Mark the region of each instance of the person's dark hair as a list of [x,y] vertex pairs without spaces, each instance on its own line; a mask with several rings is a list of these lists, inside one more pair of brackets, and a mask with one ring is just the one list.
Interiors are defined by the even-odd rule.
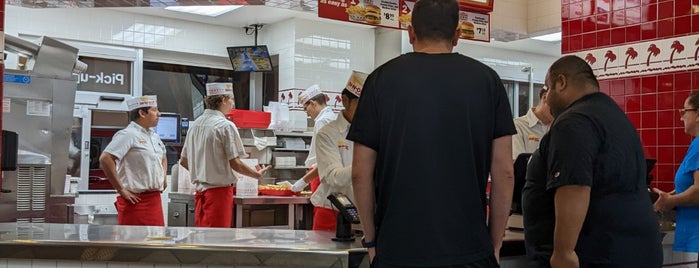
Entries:
[[699,91],[693,91],[690,93],[689,100],[689,104],[695,109],[699,109]]
[[542,99],[545,94],[547,93],[548,89],[544,89],[542,88],[539,93],[539,99]]
[[139,111],[142,111],[148,115],[150,107],[142,107],[133,110],[129,112],[131,122],[132,121],[134,121],[141,117],[140,116]]
[[418,40],[442,41],[452,40],[456,32],[459,19],[459,7],[456,0],[419,0],[415,5],[412,14],[412,19],[411,23]]
[[312,101],[314,101],[320,105],[326,105],[326,95],[324,94],[320,94],[310,99],[309,102]]
[[228,99],[232,98],[232,95],[214,95],[212,96],[206,96],[204,102],[206,110],[207,109],[218,110],[223,102],[228,100]]
[[[595,89],[599,90],[599,84],[589,64],[580,57],[572,55],[564,56],[554,62],[549,69],[549,78],[554,79],[559,75],[563,75],[568,79],[568,83],[579,86],[586,85],[592,85]],[[551,83],[555,83],[553,79]]]
[[343,92],[342,90],[341,95],[343,95],[347,97],[350,101],[354,99],[358,99],[360,97],[358,97],[348,90],[347,89],[343,89]]

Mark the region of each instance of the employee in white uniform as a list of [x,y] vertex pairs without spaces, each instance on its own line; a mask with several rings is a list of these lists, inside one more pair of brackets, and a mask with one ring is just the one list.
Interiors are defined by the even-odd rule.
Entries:
[[540,98],[539,104],[528,111],[526,115],[514,119],[514,124],[518,133],[512,136],[512,153],[513,162],[521,153],[533,153],[539,146],[540,140],[548,131],[551,124],[554,119],[550,111],[550,107],[547,103],[547,89],[545,87],[539,92]]
[[99,161],[109,181],[118,194],[115,204],[118,213],[117,217],[119,225],[141,225],[164,226],[164,220],[160,193],[167,187],[166,174],[167,161],[165,154],[166,150],[164,145],[158,136],[151,128],[157,126],[160,115],[157,105],[157,96],[144,96],[128,99],[127,104],[130,114],[131,122],[127,127],[119,131],[113,136],[111,141],[100,156]]
[[234,106],[234,100],[232,83],[210,83],[206,85],[207,95],[205,99],[205,112],[195,120],[193,125],[188,131],[181,155],[180,164],[190,172],[190,178],[196,189],[195,198],[195,227],[215,227],[230,228],[233,222],[234,186],[237,180],[234,170],[241,174],[254,178],[261,178],[268,167],[256,170],[243,163],[239,158],[246,155],[240,135],[237,128],[233,122],[225,118],[225,114],[229,112]]
[[312,137],[308,156],[305,162],[305,166],[309,168],[309,172],[308,172],[292,186],[292,191],[299,192],[306,188],[310,182],[311,185],[311,190],[313,193],[317,189],[319,182],[317,166],[317,161],[315,149],[316,145],[315,136],[320,129],[332,121],[336,119],[337,115],[332,110],[332,108],[327,106],[327,96],[323,93],[318,85],[313,85],[302,92],[298,97],[299,104],[303,106],[305,111],[314,121],[313,137]]
[[337,211],[326,197],[334,192],[339,192],[351,197],[353,194],[351,174],[352,166],[353,142],[345,139],[354,116],[364,82],[369,74],[354,71],[341,95],[344,109],[336,119],[320,129],[316,135],[316,146],[317,166],[320,177],[320,185],[311,197],[311,201],[314,206],[313,230],[335,231]]

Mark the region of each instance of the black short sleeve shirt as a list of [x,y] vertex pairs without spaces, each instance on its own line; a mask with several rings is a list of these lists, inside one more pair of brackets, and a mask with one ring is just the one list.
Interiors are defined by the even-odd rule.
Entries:
[[662,251],[658,226],[647,191],[645,159],[639,137],[634,127],[620,108],[610,97],[602,93],[593,93],[578,100],[556,118],[549,132],[543,137],[538,150],[534,152],[529,164],[522,197],[526,247],[529,260],[546,268],[553,248],[553,234],[555,226],[554,200],[556,189],[568,185],[591,186],[590,205],[575,249],[583,265],[613,265],[609,267],[659,267],[662,262]]
[[498,75],[491,69],[478,61],[455,53],[440,54],[408,53],[390,61],[372,72],[365,82],[359,104],[347,138],[377,151],[375,174],[377,243],[377,252],[380,262],[398,267],[423,266],[443,266],[464,264],[493,255],[486,224],[485,205],[485,188],[491,164],[493,139],[516,133],[505,89]]

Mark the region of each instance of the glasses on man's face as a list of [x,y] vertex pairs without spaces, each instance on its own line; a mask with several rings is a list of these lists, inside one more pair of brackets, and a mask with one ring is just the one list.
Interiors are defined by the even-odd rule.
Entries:
[[695,108],[681,108],[683,109],[678,109],[678,113],[679,112],[681,116],[684,116],[685,113],[689,111],[695,111],[699,110],[699,109]]

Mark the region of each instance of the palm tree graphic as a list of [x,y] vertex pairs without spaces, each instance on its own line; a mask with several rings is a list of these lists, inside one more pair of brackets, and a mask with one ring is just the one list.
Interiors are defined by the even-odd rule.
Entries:
[[633,47],[629,47],[626,51],[625,53],[627,56],[625,61],[625,65],[624,66],[626,70],[628,68],[628,64],[629,58],[634,59],[638,56],[638,52],[633,49]]
[[651,56],[656,57],[661,51],[655,44],[651,44],[647,50],[649,53],[647,59],[646,65],[649,66]]
[[336,94],[335,99],[334,107],[337,108],[337,104],[342,102],[342,100],[340,96],[338,94],[337,96]]
[[670,63],[672,64],[675,52],[680,53],[684,50],[684,45],[683,45],[678,41],[677,40],[672,43],[671,48],[673,49],[670,58]]
[[616,55],[610,50],[609,50],[605,53],[604,57],[606,58],[604,66],[604,71],[608,70],[607,69],[607,65],[609,61],[614,62],[616,59]]
[[696,50],[695,48],[694,58],[695,62],[698,58],[699,54],[699,37],[695,43],[695,46],[697,46]]
[[596,58],[590,53],[588,53],[585,57],[584,59],[588,62],[589,65],[593,65],[596,61]]

